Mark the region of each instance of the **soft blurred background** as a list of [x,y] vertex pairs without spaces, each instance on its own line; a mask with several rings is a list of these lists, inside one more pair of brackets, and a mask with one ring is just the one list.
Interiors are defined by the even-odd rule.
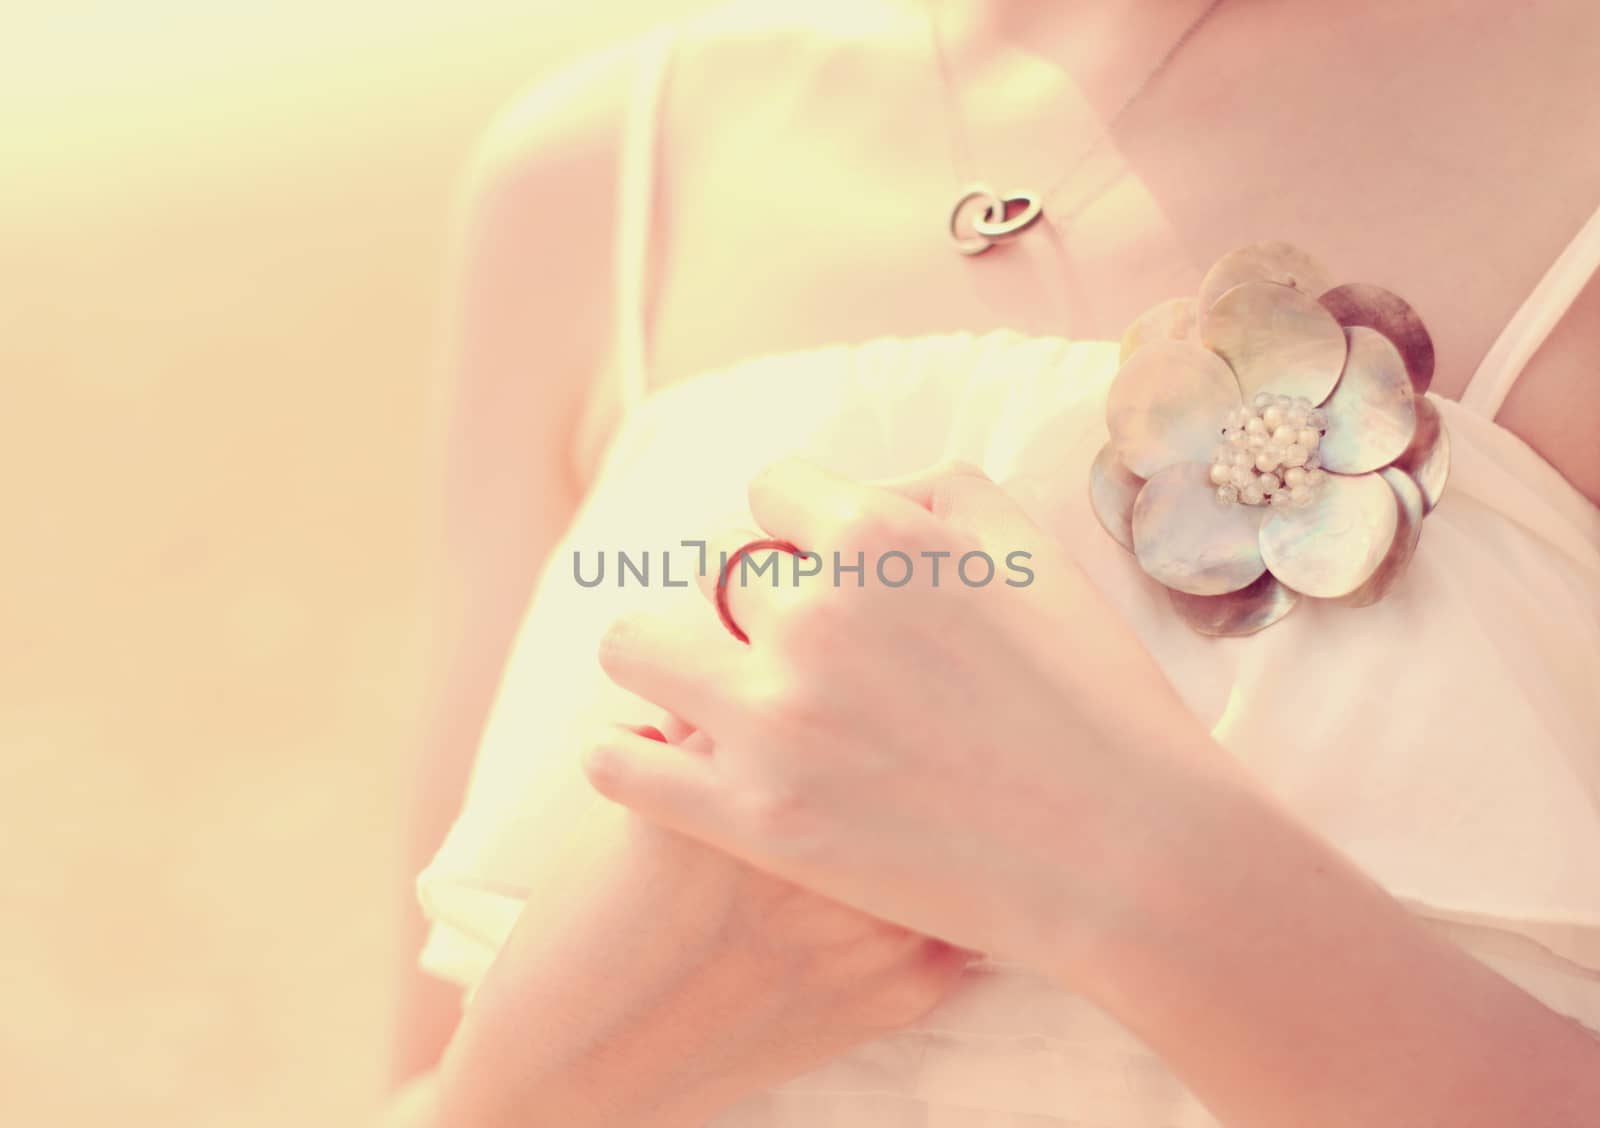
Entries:
[[366,1124],[384,1067],[399,817],[419,689],[425,508],[436,474],[429,438],[449,216],[470,147],[494,111],[557,61],[705,4],[691,0],[608,0],[574,7],[541,0],[144,0],[0,0],[0,632],[0,1123],[7,1125],[313,1126]]

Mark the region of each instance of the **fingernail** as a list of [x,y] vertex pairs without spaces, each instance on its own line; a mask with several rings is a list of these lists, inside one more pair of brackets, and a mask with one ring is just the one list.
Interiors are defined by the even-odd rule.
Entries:
[[652,725],[628,725],[627,728],[639,735],[660,742],[666,743],[666,737],[660,729]]

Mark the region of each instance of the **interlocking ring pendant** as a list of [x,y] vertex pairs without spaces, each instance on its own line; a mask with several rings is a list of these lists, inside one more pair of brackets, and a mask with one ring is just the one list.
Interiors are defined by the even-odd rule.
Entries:
[[[979,255],[998,243],[1008,241],[1035,224],[1042,215],[1042,202],[1035,193],[1017,192],[1002,197],[982,184],[971,186],[962,193],[951,210],[948,225],[950,235],[958,251],[966,255]],[[970,234],[963,234],[963,220],[976,203],[982,205],[981,213],[965,225]],[[1007,218],[1014,205],[1021,205],[1021,210]]]

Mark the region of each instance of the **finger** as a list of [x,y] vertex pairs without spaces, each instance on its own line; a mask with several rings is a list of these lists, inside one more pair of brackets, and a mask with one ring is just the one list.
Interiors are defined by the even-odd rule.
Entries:
[[677,742],[678,746],[688,752],[704,756],[711,755],[714,750],[714,746],[708,735],[702,730],[694,729],[682,740]]
[[1008,575],[1006,585],[1030,587],[1040,609],[1050,609],[1065,622],[1079,622],[1093,596],[1083,574],[1060,539],[1041,525],[999,484],[975,476],[953,475],[935,484],[930,513],[975,539],[998,567],[1003,567]]
[[969,461],[960,459],[947,459],[917,471],[898,476],[871,480],[869,484],[901,495],[925,509],[931,510],[935,499],[935,491],[945,479],[953,477],[975,477],[984,479],[988,477],[981,467]]
[[860,546],[844,543],[852,532],[875,521],[908,523],[926,519],[925,511],[913,501],[892,492],[835,473],[805,458],[787,457],[767,465],[752,478],[747,489],[749,509],[759,525],[771,536],[784,538],[826,558],[834,551],[848,551]]
[[707,734],[682,722],[668,713],[662,727],[650,725],[629,725],[623,726],[646,738],[674,745],[686,751],[701,755],[709,755],[714,748]]
[[992,480],[979,466],[963,460],[952,460],[898,479],[881,480],[878,484],[912,498],[945,523],[970,535],[997,561],[1003,560],[1007,571],[1026,576],[1030,585],[1037,573],[1027,563],[1037,557],[1063,562],[1067,555],[1059,540],[1039,525],[1005,488]]
[[735,678],[748,660],[748,649],[732,637],[713,616],[634,612],[612,621],[601,638],[597,651],[598,663],[615,684],[668,711],[691,726],[715,731],[715,719],[721,716],[726,699],[721,689]]
[[696,837],[717,824],[713,816],[719,795],[716,761],[631,730],[629,726],[610,724],[590,738],[580,751],[580,764],[591,786],[602,795],[659,824]]
[[997,545],[1005,541],[1032,542],[1046,535],[1009,493],[975,464],[959,460],[951,460],[921,472],[881,483],[885,487],[911,498],[935,516],[976,536],[984,542]]
[[681,745],[687,737],[698,731],[695,727],[669,711],[664,711],[664,716],[659,726],[668,743]]
[[753,636],[761,637],[781,604],[791,599],[805,576],[820,571],[820,561],[800,554],[796,546],[754,529],[734,527],[707,538],[704,565],[697,575],[698,586],[732,636],[746,642]]

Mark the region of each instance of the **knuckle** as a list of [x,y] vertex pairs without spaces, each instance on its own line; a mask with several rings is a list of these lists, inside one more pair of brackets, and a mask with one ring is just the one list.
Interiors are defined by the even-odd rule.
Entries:
[[836,715],[837,707],[834,692],[818,677],[792,677],[785,692],[778,702],[778,715],[786,730],[814,735],[827,731]]
[[849,631],[856,625],[852,623],[853,612],[842,592],[824,589],[787,607],[776,625],[784,650],[792,656],[831,653],[846,640]]
[[970,530],[947,524],[940,532],[938,550],[949,552],[951,560],[958,560],[970,553],[987,551],[987,543],[979,536]]
[[974,485],[974,477],[964,474],[947,474],[936,481],[930,489],[928,511],[937,518],[947,518],[963,497],[968,495]]
[[813,727],[821,718],[820,695],[813,692],[804,679],[785,674],[771,676],[752,688],[745,702],[748,715],[762,735],[760,739],[771,740],[798,729]]
[[897,546],[909,534],[908,523],[903,514],[869,504],[863,500],[850,503],[838,516],[837,538],[844,550],[853,553],[859,551],[874,551],[884,548]]
[[816,841],[818,812],[800,788],[791,782],[770,781],[747,793],[741,803],[743,820],[751,833],[779,855],[791,859],[808,853]]

